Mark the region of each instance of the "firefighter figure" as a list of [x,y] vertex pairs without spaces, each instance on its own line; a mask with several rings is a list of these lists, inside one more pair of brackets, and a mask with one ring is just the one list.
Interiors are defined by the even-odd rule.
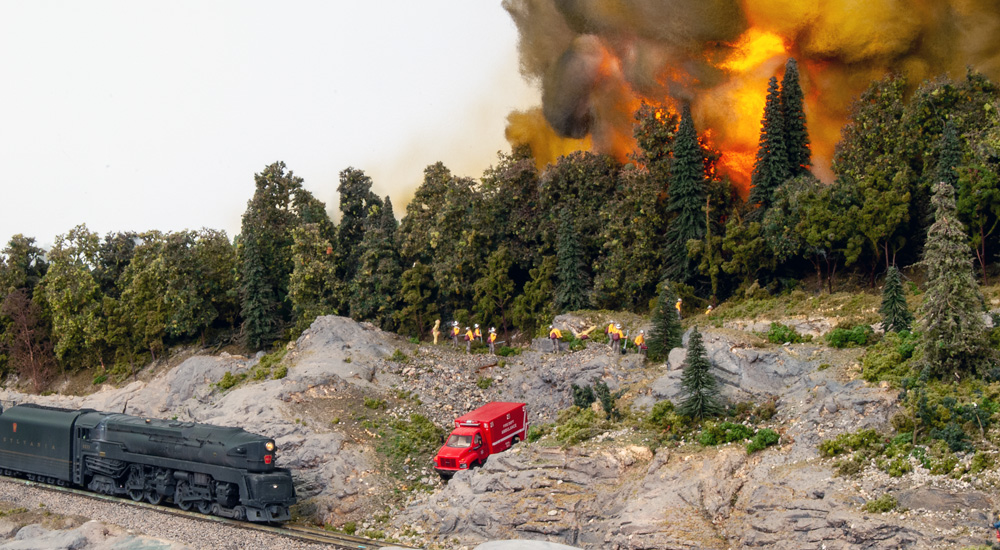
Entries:
[[640,330],[637,336],[635,337],[634,342],[637,352],[643,355],[646,355],[647,346],[645,342],[644,330]]
[[451,332],[452,337],[453,341],[453,347],[457,347],[458,343],[458,339],[461,332],[458,325],[458,320],[453,321]]
[[487,338],[489,346],[489,352],[491,355],[495,355],[495,343],[497,338],[497,334],[495,328],[496,327],[491,327]]
[[559,342],[562,337],[561,331],[557,327],[556,329],[553,325],[549,325],[549,337],[552,342],[553,346],[553,351],[556,352],[560,351]]
[[613,327],[612,326],[610,330],[609,335],[611,342],[612,352],[616,354],[621,354],[621,342],[625,334],[622,332],[620,323],[615,323]]
[[483,343],[483,335],[479,325],[478,324],[474,324],[474,336],[476,340],[477,340],[481,343]]
[[681,298],[678,298],[676,302],[675,307],[677,311],[678,319],[682,318],[681,314],[682,302]]
[[467,354],[471,354],[471,345],[474,338],[474,333],[469,327],[465,327],[465,336],[464,336],[467,346]]

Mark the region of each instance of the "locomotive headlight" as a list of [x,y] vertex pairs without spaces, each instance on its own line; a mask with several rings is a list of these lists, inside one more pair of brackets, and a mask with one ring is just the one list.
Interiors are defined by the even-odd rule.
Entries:
[[265,449],[270,452],[274,451],[275,449],[275,443],[271,441],[268,441],[265,445]]

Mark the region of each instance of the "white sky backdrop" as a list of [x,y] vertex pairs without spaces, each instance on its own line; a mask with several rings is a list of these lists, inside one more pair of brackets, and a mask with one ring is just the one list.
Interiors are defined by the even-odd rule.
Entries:
[[398,218],[421,179],[423,168],[440,159],[456,174],[478,178],[508,145],[503,136],[506,114],[538,103],[538,93],[517,73],[516,28],[498,0],[345,1],[92,1],[0,0],[0,249],[18,232],[48,248],[56,236],[83,222],[95,232],[217,228],[232,237],[239,231],[240,217],[254,190],[253,174],[279,159],[305,181],[305,186],[335,214],[339,172],[350,165],[363,170],[374,180],[374,192],[391,195]]

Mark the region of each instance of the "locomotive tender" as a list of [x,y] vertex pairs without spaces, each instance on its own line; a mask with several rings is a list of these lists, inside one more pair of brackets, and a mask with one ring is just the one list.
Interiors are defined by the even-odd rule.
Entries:
[[296,500],[291,473],[275,465],[276,444],[273,440],[238,428],[138,417],[89,409],[74,410],[23,403],[0,412],[0,472],[8,476],[23,475],[30,479],[54,484],[80,486],[95,492],[111,495],[127,495],[133,500],[158,504],[167,498],[184,511],[194,508],[203,513],[259,522],[280,522],[290,519],[289,508]]

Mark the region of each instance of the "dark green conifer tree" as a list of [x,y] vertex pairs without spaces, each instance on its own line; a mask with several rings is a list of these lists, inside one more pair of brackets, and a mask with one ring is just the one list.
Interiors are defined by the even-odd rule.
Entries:
[[647,342],[649,359],[655,361],[661,361],[666,359],[671,349],[682,346],[683,331],[676,308],[677,297],[670,283],[665,281],[661,283],[656,306],[652,318],[652,326]]
[[711,371],[712,365],[707,357],[701,334],[695,327],[689,338],[686,360],[684,364],[681,385],[683,398],[678,408],[678,413],[691,418],[701,419],[719,415],[723,410],[719,395],[718,383]]
[[357,320],[369,320],[385,330],[395,328],[393,316],[398,307],[399,302],[400,280],[402,272],[396,234],[398,225],[393,213],[390,199],[387,195],[385,200],[371,206],[367,215],[364,233],[360,247],[359,266],[351,283],[349,301],[351,317]]
[[748,200],[749,203],[759,205],[758,215],[762,215],[772,203],[774,191],[789,177],[788,166],[789,165],[785,138],[784,122],[780,103],[778,83],[776,77],[770,77],[759,142],[759,146],[751,178],[751,189]]
[[256,190],[242,218],[241,234],[238,239],[239,288],[241,299],[241,315],[244,320],[243,334],[251,349],[260,349],[276,337],[291,314],[291,304],[287,299],[292,269],[292,231],[300,223],[293,206],[297,195],[302,194],[302,178],[295,177],[292,171],[285,172],[285,164],[277,161],[255,176]]
[[938,159],[935,184],[942,182],[946,183],[954,188],[957,188],[959,178],[958,169],[962,162],[962,149],[960,141],[957,135],[953,121],[950,119],[946,122],[941,139],[940,152]]
[[367,217],[372,205],[381,202],[371,191],[372,180],[361,170],[350,167],[340,172],[340,181],[338,188],[341,218],[337,231],[337,250],[340,255],[339,271],[340,279],[349,284],[352,280],[360,264],[359,260],[362,252],[361,244],[364,237]]
[[807,174],[811,161],[810,143],[803,106],[803,94],[799,81],[799,73],[796,60],[790,57],[786,64],[780,92],[780,103],[784,128],[784,141],[786,146],[788,162],[788,177],[793,178]]
[[898,332],[909,330],[913,321],[913,315],[908,309],[900,273],[896,266],[890,266],[887,273],[882,292],[881,311],[883,329],[887,332]]
[[929,228],[922,262],[927,270],[927,286],[921,309],[920,330],[920,341],[927,374],[939,377],[966,376],[977,372],[984,373],[992,366],[993,356],[989,350],[983,317],[984,300],[974,276],[971,251],[966,234],[957,216],[953,187],[945,183],[938,183],[931,201],[935,209],[934,223]]
[[573,311],[585,308],[589,302],[587,295],[589,284],[586,270],[583,261],[580,239],[573,222],[572,213],[567,209],[563,209],[560,213],[560,227],[557,245],[557,268],[556,272],[558,283],[555,293],[556,308],[560,311]]
[[268,281],[257,237],[252,233],[246,233],[241,243],[240,280],[240,288],[242,300],[243,335],[249,348],[255,350],[263,348],[273,340],[277,332],[280,321],[276,314],[278,307],[277,301],[274,296],[273,287]]
[[670,171],[669,200],[667,208],[667,215],[670,220],[666,232],[666,276],[675,279],[687,280],[694,275],[695,270],[688,257],[687,245],[688,241],[702,239],[706,231],[705,207],[706,183],[704,154],[698,140],[689,106],[684,105],[681,120],[673,146],[673,160]]
[[[431,268],[417,261],[410,269],[403,272],[401,278],[401,304],[395,315],[396,322],[400,327],[401,332],[412,335],[419,338],[426,337],[432,321],[438,314],[435,298],[436,289]],[[442,331],[447,329],[443,326]]]

